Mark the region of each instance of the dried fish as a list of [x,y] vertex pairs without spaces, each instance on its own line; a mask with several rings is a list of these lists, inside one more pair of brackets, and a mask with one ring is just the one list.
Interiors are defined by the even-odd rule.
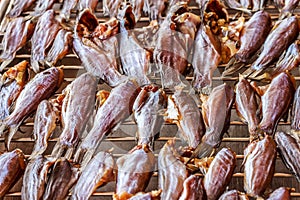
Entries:
[[145,6],[144,5],[144,1],[146,0],[131,0],[129,1],[133,9],[134,17],[135,15],[135,20],[136,22],[139,21],[140,18],[142,14],[142,12]]
[[160,110],[166,108],[166,102],[167,104],[166,96],[165,92],[161,89],[154,85],[150,85],[143,87],[136,99],[133,105],[134,118],[136,122],[138,127],[137,134],[138,145],[144,144],[148,144],[151,148],[153,147],[154,139],[157,137],[164,122],[163,116],[159,114]]
[[2,40],[3,50],[0,56],[0,62],[2,62],[0,67],[0,71],[1,71],[8,65],[9,65],[16,55],[16,52],[22,48],[30,38],[33,32],[34,26],[32,22],[22,17],[18,17],[18,18],[13,19],[8,23],[7,28]]
[[24,200],[38,200],[42,199],[45,190],[47,179],[47,175],[50,169],[53,165],[55,163],[55,159],[50,157],[48,158],[41,156],[43,155],[39,155],[32,160],[31,159],[27,166],[25,172],[23,179],[23,183],[21,191],[21,199]]
[[57,34],[57,35],[52,45],[52,46],[48,52],[46,58],[46,62],[49,66],[53,66],[56,65],[57,61],[61,60],[69,51],[72,43],[72,33],[63,29],[61,29]]
[[[183,14],[187,12],[187,4],[181,3],[183,4],[177,4],[171,7],[169,12],[167,16],[162,23],[158,32],[157,44],[154,50],[153,56],[158,69],[157,69],[160,74],[163,87],[164,88],[166,87],[172,89],[176,86],[183,85],[181,80],[181,76],[186,70],[188,62],[188,56],[192,48],[191,44],[194,39],[193,36],[195,35],[196,29],[182,28],[185,26],[192,27],[196,27],[200,22],[200,18],[197,19],[196,17],[188,17],[190,16],[194,16],[193,14],[185,15]],[[182,30],[187,30],[192,31],[187,33],[179,31]],[[180,23],[182,19],[184,23]],[[195,31],[193,34],[193,30]]]
[[248,199],[247,195],[236,190],[232,190],[228,191],[224,193],[223,194],[219,199],[220,200],[248,200]]
[[281,56],[276,64],[275,68],[272,73],[272,76],[276,76],[278,74],[282,72],[289,71],[298,66],[300,62],[300,41],[298,40],[295,41],[295,42],[291,44],[288,48]]
[[62,69],[53,67],[38,74],[29,82],[25,86],[25,87],[21,92],[16,102],[15,110],[3,121],[2,126],[10,126],[10,131],[8,136],[7,145],[9,146],[11,140],[13,136],[16,132],[22,122],[31,114],[36,110],[38,106],[41,101],[50,97],[60,86],[62,82],[63,77],[63,73]]
[[147,75],[149,73],[150,59],[150,52],[149,52],[140,45],[134,34],[130,30],[126,30],[124,26],[125,24],[121,22],[120,26],[121,26],[120,30],[121,29],[118,42],[119,44],[120,59],[122,64],[122,68],[124,72],[127,76],[135,78],[139,85],[143,85],[150,84],[150,81]]
[[260,121],[258,113],[259,111],[259,105],[258,96],[255,91],[250,84],[248,80],[244,78],[240,78],[235,90],[236,92],[236,99],[235,101],[236,111],[241,120],[245,123],[248,124],[248,130],[250,134],[250,140],[251,140],[258,137],[257,132],[258,125]]
[[243,66],[243,63],[250,63],[256,55],[255,54],[261,47],[265,41],[272,27],[271,17],[268,12],[264,11],[258,11],[246,22],[242,29],[240,39],[239,37],[240,48],[231,59],[227,65],[224,72],[223,71],[223,76],[232,74],[238,70]]
[[232,87],[225,83],[221,85],[216,87],[215,87],[210,95],[207,100],[203,103],[202,107],[202,111],[203,117],[206,127],[206,132],[202,138],[202,142],[198,145],[191,158],[198,156],[199,158],[206,157],[210,156],[216,147],[217,148],[220,144],[224,134],[228,130],[230,123],[231,110],[235,97],[235,95]]
[[284,5],[280,12],[280,14],[279,18],[282,19],[286,17],[288,17],[292,15],[294,11],[297,7],[299,4],[299,0],[285,0],[284,3]]
[[191,175],[184,181],[183,186],[183,191],[179,199],[180,200],[195,200],[204,199],[205,197],[205,192],[204,188],[202,184],[202,178],[199,176],[195,175]]
[[[11,2],[10,0],[1,0],[0,3],[0,25],[2,21],[3,20],[7,20],[4,18],[7,18],[7,16],[5,16],[6,13],[9,8],[10,10]],[[27,1],[23,1],[21,2],[25,2]]]
[[62,156],[63,151],[65,148],[69,148],[65,156],[69,159],[74,149],[80,140],[83,133],[88,122],[94,111],[95,97],[96,90],[97,80],[94,76],[89,73],[84,73],[78,77],[70,84],[66,87],[62,94],[64,97],[62,101],[61,118],[63,129],[58,142],[52,151],[52,155],[58,157]]
[[[252,77],[254,77],[280,57],[280,56],[296,38],[299,34],[298,21],[297,17],[293,16],[290,17],[285,19],[280,22],[271,32],[266,39],[262,48],[262,51],[259,56],[251,66],[250,71],[246,70],[245,75],[247,75],[251,74],[251,76]],[[254,71],[256,73],[250,74]]]
[[244,188],[248,196],[253,197],[260,197],[269,185],[271,183],[275,168],[276,155],[277,155],[276,149],[276,145],[274,141],[270,136],[267,135],[261,140],[252,141],[247,147],[244,151]]
[[79,0],[64,0],[63,3],[63,5],[60,13],[60,17],[64,19],[68,22],[70,19],[71,12],[74,8],[75,9],[76,6]]
[[57,0],[48,0],[46,1],[42,0],[38,0],[36,3],[36,7],[35,5],[33,16],[39,16],[43,15],[46,11],[52,8],[55,2],[56,4]]
[[125,194],[135,194],[139,192],[144,192],[147,186],[154,171],[155,163],[156,163],[155,158],[153,153],[150,149],[148,145],[142,144],[144,145],[139,145],[135,147],[127,154],[121,157],[117,161],[117,174],[116,193],[117,194],[113,196],[117,196],[121,197]]
[[47,184],[43,198],[43,199],[48,200],[53,200],[51,199],[59,200],[65,200],[69,192],[69,189],[74,185],[77,180],[79,176],[79,169],[73,166],[74,165],[67,160],[68,159],[61,158],[56,161],[54,165],[51,173],[49,178],[48,179]]
[[116,87],[112,89],[112,90],[108,98],[102,106],[98,110],[94,122],[93,126],[87,135],[83,140],[76,152],[74,161],[77,162],[81,159],[82,154],[85,154],[83,160],[82,164],[83,166],[90,160],[96,149],[102,141],[105,135],[110,134],[113,128],[124,121],[131,113],[133,104],[137,96],[140,89],[136,82],[133,80],[127,80]]
[[202,115],[196,103],[192,97],[187,93],[181,90],[176,90],[174,94],[168,98],[167,120],[174,122],[178,125],[180,137],[192,148],[196,148],[199,144],[205,132],[205,127]]
[[292,131],[296,132],[300,131],[300,125],[299,121],[300,117],[300,88],[299,85],[296,91],[293,99],[293,103],[291,111],[291,127]]
[[30,8],[36,1],[37,0],[14,0],[13,2],[13,6],[11,10],[9,12],[7,16],[10,18],[15,18],[20,16],[22,12],[23,12]]
[[31,39],[32,50],[31,51],[31,67],[32,65],[34,71],[37,72],[39,71],[39,63],[44,64],[46,56],[46,52],[47,48],[51,45],[60,29],[60,25],[59,24],[55,19],[54,10],[48,10],[40,17],[37,23],[35,30]]
[[291,195],[290,194],[291,190],[289,188],[283,187],[281,187],[277,189],[272,192],[267,200],[289,200],[291,199]]
[[56,127],[56,122],[58,119],[57,112],[53,103],[47,100],[43,100],[38,106],[35,116],[34,123],[34,127],[33,134],[35,142],[35,145],[31,154],[30,159],[34,158],[38,155],[42,155],[44,153],[48,146],[48,140]]
[[275,133],[279,120],[287,113],[290,106],[292,102],[295,90],[295,81],[293,77],[287,73],[283,72],[278,75],[273,79],[268,88],[264,94],[261,98],[262,102],[262,110],[263,116],[261,121],[259,125],[259,129],[263,131],[267,134],[271,135]]
[[194,70],[193,87],[197,90],[207,94],[211,91],[212,83],[212,78],[213,74],[221,60],[221,52],[220,41],[212,33],[208,26],[201,25],[198,31],[195,39],[195,43],[193,56],[192,63]]
[[217,153],[217,154],[210,165],[208,170],[204,177],[203,184],[206,192],[207,198],[209,200],[217,200],[222,194],[223,193],[230,182],[236,165],[236,153],[231,150],[227,148],[222,148],[222,150]]
[[79,178],[73,189],[71,199],[75,200],[84,199],[88,199],[97,188],[102,186],[109,182],[114,180],[115,178],[114,171],[113,173],[115,163],[113,158],[111,154],[106,152],[98,152],[94,157],[82,171],[82,173]]
[[165,11],[166,7],[167,0],[145,0],[144,3],[144,7],[143,9],[145,13],[147,13],[150,19],[150,21],[156,20],[159,21],[162,19],[162,13]]
[[6,152],[0,155],[0,198],[2,199],[5,195],[23,175],[26,167],[25,156],[21,150],[19,149],[15,149],[15,150],[10,152]]
[[[91,34],[95,30],[98,25],[97,18],[92,14],[90,10],[87,9],[82,12],[77,20],[75,30],[74,32],[73,47],[76,53],[82,62],[86,70],[95,76],[101,78],[111,86],[115,86],[119,84],[126,79],[126,76],[121,75],[118,71],[117,60],[116,62],[116,57],[108,56],[106,51],[100,48],[93,42],[87,38],[83,37],[86,31],[91,31]],[[81,30],[83,29],[87,29],[82,34]]]
[[9,116],[10,113],[13,109],[15,103],[19,95],[23,89],[28,80],[28,71],[29,63],[26,61],[22,61],[15,66],[10,68],[1,76],[0,85],[0,120],[4,120],[5,118]]
[[289,133],[283,132],[276,132],[275,136],[275,140],[280,153],[282,159],[285,165],[295,176],[297,179],[299,183],[300,181],[300,168],[299,163],[300,159],[299,154],[300,156],[300,141],[299,136],[298,134],[293,132]]
[[184,188],[183,184],[187,177],[188,179],[188,171],[186,167],[177,157],[177,153],[175,147],[175,140],[169,140],[163,147],[160,151],[158,157],[158,178],[159,188],[162,189],[161,199],[178,199],[180,196]]
[[[162,191],[160,190],[155,190],[153,191],[145,193],[141,192],[140,192],[135,195],[130,197],[129,200],[161,200],[160,195]],[[122,198],[117,200],[123,200],[123,197],[120,197]],[[127,195],[124,200],[129,198],[127,197]]]

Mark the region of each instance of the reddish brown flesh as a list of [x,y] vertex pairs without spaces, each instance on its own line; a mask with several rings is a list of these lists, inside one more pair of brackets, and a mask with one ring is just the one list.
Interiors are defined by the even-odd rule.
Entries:
[[244,188],[248,195],[252,197],[257,197],[262,195],[271,182],[274,174],[276,157],[277,155],[276,149],[276,145],[274,141],[270,136],[266,135],[265,138],[259,141],[254,141],[250,143],[244,151]]
[[4,197],[4,196],[14,185],[22,176],[24,173],[26,167],[25,156],[21,150],[17,149],[11,152],[7,152],[0,155],[0,198]]
[[267,200],[289,200],[291,199],[290,190],[289,188],[281,187],[277,189],[272,192]]
[[224,148],[219,152],[217,154],[210,165],[208,170],[204,178],[204,186],[208,200],[217,200],[222,194],[223,193],[230,182],[236,165],[236,154],[232,150],[225,148]]
[[195,200],[204,199],[205,197],[205,192],[204,188],[202,184],[202,178],[199,176],[195,175],[191,175],[184,181],[183,186],[184,188],[179,200]]

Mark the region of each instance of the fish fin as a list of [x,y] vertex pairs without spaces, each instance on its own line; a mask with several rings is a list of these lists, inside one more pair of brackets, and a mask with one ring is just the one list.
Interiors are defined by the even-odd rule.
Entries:
[[6,135],[7,137],[5,139],[6,146],[9,151],[10,144],[13,137],[18,130],[19,127],[21,123],[19,125],[11,127],[10,128],[8,135]]

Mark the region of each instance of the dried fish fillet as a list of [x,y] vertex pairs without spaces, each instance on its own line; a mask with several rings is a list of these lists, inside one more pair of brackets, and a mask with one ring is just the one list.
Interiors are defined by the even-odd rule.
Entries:
[[219,199],[220,200],[248,200],[248,199],[247,195],[236,190],[232,190],[228,191],[224,193],[223,194]]
[[32,22],[22,17],[18,17],[18,18],[13,19],[8,23],[7,28],[2,40],[3,50],[0,56],[0,62],[2,62],[0,67],[0,71],[1,71],[8,65],[9,65],[16,55],[16,52],[22,48],[30,38],[33,32],[34,26]]
[[144,145],[139,145],[135,147],[128,153],[118,159],[116,163],[117,165],[117,175],[116,192],[116,196],[122,196],[125,194],[135,194],[139,192],[144,192],[147,186],[154,171],[155,163],[155,158],[153,153],[150,149],[148,145],[142,144]]
[[88,199],[97,188],[102,186],[109,182],[114,180],[115,178],[114,171],[113,173],[115,163],[113,158],[111,154],[106,152],[98,152],[94,157],[82,171],[82,172],[76,184],[73,189],[71,199],[76,200],[84,199]]
[[300,117],[300,88],[299,85],[296,91],[293,99],[293,103],[291,111],[291,127],[292,131],[296,132],[300,131],[300,119],[299,121]]
[[162,189],[161,199],[178,199],[180,196],[184,188],[183,185],[184,182],[188,176],[188,171],[186,167],[177,157],[177,153],[175,149],[175,140],[169,140],[163,147],[160,151],[158,157],[158,176],[159,188]]
[[30,157],[31,159],[37,156],[37,155],[41,155],[44,153],[48,146],[48,140],[56,127],[56,122],[58,118],[56,109],[55,108],[53,103],[47,100],[43,100],[38,106],[37,110],[35,115],[34,124],[33,136],[35,141],[35,145],[32,152]]
[[51,45],[60,29],[60,25],[59,24],[55,19],[54,10],[48,10],[40,17],[36,25],[35,30],[31,39],[31,47],[32,45],[31,54],[31,67],[32,65],[34,71],[37,72],[39,71],[39,64],[40,62],[43,66],[45,63],[46,53],[46,49]]
[[52,8],[55,2],[56,4],[57,0],[48,0],[46,1],[42,0],[38,0],[36,3],[36,7],[35,5],[33,16],[39,16],[43,15],[46,11]]
[[58,200],[62,200],[66,199],[66,198],[69,193],[69,189],[74,185],[77,180],[79,176],[79,169],[73,166],[72,162],[71,164],[67,159],[62,158],[57,160],[54,165],[49,178],[48,179],[47,184],[43,198],[43,199],[47,200],[51,200],[53,199]]
[[198,146],[205,132],[205,127],[202,115],[196,103],[193,98],[189,94],[182,90],[176,90],[174,95],[168,97],[167,121],[171,121],[176,123],[178,127],[180,136],[190,147],[195,148]]
[[271,183],[275,168],[275,164],[277,152],[276,149],[276,145],[274,141],[270,136],[266,135],[263,140],[257,141],[252,141],[247,147],[244,151],[244,188],[249,197],[260,197],[269,185]]
[[48,180],[47,175],[50,169],[54,164],[55,163],[55,159],[50,157],[48,158],[41,156],[43,155],[39,155],[29,162],[26,168],[25,173],[23,179],[23,183],[21,191],[21,199],[24,200],[38,200],[42,199],[45,189],[47,181]]
[[22,12],[26,11],[29,8],[37,1],[35,0],[14,0],[13,2],[13,6],[11,10],[9,12],[7,16],[10,18],[15,18],[20,16]]
[[299,183],[300,181],[300,169],[299,162],[300,156],[299,158],[300,152],[300,142],[299,135],[296,133],[290,132],[292,133],[281,132],[277,132],[275,135],[275,140],[277,144],[281,157],[284,162],[285,166],[294,174],[298,181]]
[[61,8],[60,16],[68,22],[70,19],[71,12],[74,8],[75,9],[76,6],[78,2],[78,0],[64,0],[63,3],[62,10]]
[[10,68],[1,76],[0,85],[0,121],[5,119],[5,118],[9,116],[19,95],[23,89],[28,80],[28,75],[29,77],[28,71],[29,63],[26,61],[22,61],[15,66]]
[[109,0],[103,0],[103,12],[104,16],[116,17],[118,15],[118,11],[119,7],[123,1],[124,0],[117,0],[113,1]]
[[200,176],[195,175],[191,175],[184,181],[183,186],[184,188],[179,200],[195,200],[204,199],[205,197],[205,191],[203,186],[202,179]]
[[23,175],[26,167],[25,156],[21,150],[19,149],[15,149],[14,151],[10,152],[6,152],[0,155],[0,198],[3,198],[5,195]]
[[85,10],[86,9],[90,9],[88,10],[94,11],[96,9],[98,2],[98,0],[79,0],[77,6],[79,11]]
[[138,141],[138,145],[144,144],[148,144],[152,149],[154,140],[159,132],[164,122],[163,116],[158,113],[166,107],[167,100],[165,94],[163,90],[154,85],[149,85],[144,87],[143,87],[136,99],[133,105],[133,110],[135,122],[137,123],[138,128],[136,137]]
[[57,35],[50,49],[47,54],[46,59],[47,64],[50,66],[55,66],[57,62],[58,61],[65,57],[71,48],[70,47],[72,43],[72,33],[63,29],[61,29],[57,34]]
[[235,168],[236,166],[236,153],[231,150],[227,148],[223,148],[217,154],[210,165],[208,170],[204,177],[203,184],[206,192],[207,198],[209,200],[217,200],[222,194],[223,193],[230,182]]

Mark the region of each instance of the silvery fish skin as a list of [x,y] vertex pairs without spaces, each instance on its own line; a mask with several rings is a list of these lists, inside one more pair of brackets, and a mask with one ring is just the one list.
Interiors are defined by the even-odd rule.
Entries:
[[264,43],[262,51],[259,56],[251,66],[252,70],[261,70],[267,67],[274,61],[280,57],[280,56],[296,38],[298,36],[299,30],[298,25],[298,21],[297,17],[293,16],[290,17],[283,20],[282,20],[278,26],[270,32]]
[[221,60],[220,45],[218,40],[212,33],[209,27],[201,25],[198,31],[195,39],[194,54],[193,58],[192,63],[194,70],[193,87],[198,91],[203,91],[204,93],[208,93],[212,86],[212,77],[214,72]]
[[257,197],[261,196],[269,185],[271,183],[275,168],[275,164],[277,153],[276,149],[276,145],[274,141],[271,136],[267,135],[261,140],[252,141],[247,147],[244,151],[244,188],[248,196],[253,197]]
[[14,104],[16,101],[19,95],[24,88],[24,87],[28,80],[28,75],[29,77],[28,71],[29,63],[26,61],[22,61],[13,67],[9,68],[0,78],[0,111],[1,109],[0,116],[0,120],[4,120],[5,118],[9,116],[10,113],[13,109]]
[[248,200],[248,199],[247,195],[236,190],[229,190],[231,191],[226,191],[228,192],[223,193],[219,199],[220,200]]
[[112,130],[115,127],[128,117],[132,112],[132,107],[140,89],[137,83],[133,80],[128,80],[114,88],[112,90],[108,98],[104,103],[98,110],[96,114],[93,126],[87,135],[82,141],[75,155],[75,160],[77,163],[82,153],[86,153],[83,165],[84,165],[88,162],[98,146],[102,141],[105,135],[109,135]]
[[202,108],[202,113],[203,117],[206,127],[206,131],[203,137],[201,142],[193,153],[193,157],[198,156],[199,158],[206,157],[210,156],[213,151],[213,149],[217,148],[220,144],[222,140],[224,134],[228,129],[230,124],[231,110],[235,98],[235,94],[233,88],[225,83],[221,85],[214,88],[211,93],[207,100],[203,103]]
[[191,175],[184,181],[183,185],[183,189],[184,188],[179,200],[195,200],[204,199],[205,197],[205,191],[203,186],[202,179],[200,176],[195,175]]
[[27,83],[17,99],[14,111],[4,120],[3,124],[10,127],[12,129],[9,134],[8,139],[8,147],[10,142],[10,141],[18,128],[23,121],[31,114],[36,110],[38,106],[41,101],[50,97],[60,86],[62,82],[63,77],[63,73],[62,69],[52,67],[46,70],[37,74],[32,80]]
[[[107,56],[107,52],[100,48],[92,41],[88,38],[83,37],[85,33],[89,35],[97,28],[98,24],[97,18],[92,14],[90,10],[86,9],[80,13],[79,18],[77,19],[75,28],[74,32],[73,47],[80,60],[81,60],[86,70],[95,76],[100,78],[106,82],[113,87],[119,84],[127,78],[119,73],[116,58],[114,57]],[[90,33],[80,32],[84,26]]]
[[39,63],[44,64],[46,56],[46,49],[51,45],[60,29],[60,25],[59,24],[55,19],[55,15],[54,10],[48,10],[40,17],[36,25],[35,30],[31,39],[31,44],[32,48],[31,53],[31,64],[35,72],[39,72]]
[[256,53],[263,44],[265,41],[272,27],[272,23],[271,18],[268,12],[266,11],[258,11],[246,22],[241,32],[240,41],[240,45],[241,45],[238,51],[236,52],[235,57],[238,61],[245,62],[245,63],[249,62],[250,58]]
[[158,157],[158,177],[159,189],[162,189],[161,199],[178,199],[180,196],[184,188],[183,184],[187,177],[188,179],[188,171],[186,167],[177,157],[177,153],[175,147],[175,140],[169,140],[163,147],[160,151]]
[[49,66],[55,66],[57,62],[63,58],[69,51],[71,47],[70,47],[72,43],[72,33],[63,29],[61,29],[58,33],[50,49],[47,54],[46,59],[46,61]]
[[159,111],[165,108],[167,102],[165,92],[161,89],[154,85],[149,85],[144,87],[143,87],[136,99],[133,105],[133,110],[135,122],[136,122],[138,127],[137,134],[138,145],[147,144],[151,147],[153,147],[154,140],[158,133],[159,133],[164,122],[163,116],[159,114]]
[[[194,39],[193,36],[187,33],[182,33],[179,28],[182,27],[186,24],[190,25],[190,21],[195,27],[198,25],[198,21],[193,18],[188,18],[184,24],[180,23],[180,19],[177,18],[188,11],[187,4],[177,4],[172,6],[166,18],[165,18],[158,31],[158,37],[156,42],[157,44],[155,48],[153,53],[153,57],[154,61],[157,66],[157,70],[161,75],[161,80],[164,89],[166,87],[172,89],[176,86],[183,84],[180,77],[186,70],[188,62],[188,56],[191,50],[190,41]],[[182,19],[186,20],[186,16]]]
[[294,96],[293,101],[291,112],[291,129],[296,132],[300,131],[300,125],[299,121],[300,117],[300,88],[299,85],[296,91]]
[[97,80],[94,76],[89,73],[84,73],[75,79],[72,83],[67,86],[63,92],[64,98],[62,103],[61,118],[62,122],[63,130],[59,138],[59,142],[62,146],[66,146],[72,148],[76,146],[79,141],[84,130],[90,117],[92,116],[95,102],[95,96],[96,90]]
[[66,199],[66,198],[69,193],[69,189],[74,185],[77,180],[79,176],[79,169],[73,166],[74,165],[67,160],[68,159],[61,158],[56,161],[53,167],[52,171],[48,180],[43,199],[47,200],[51,200],[53,199],[58,200],[62,200]]
[[14,19],[10,20],[7,26],[6,31],[4,35],[2,40],[3,50],[0,56],[0,60],[1,64],[0,71],[1,71],[15,58],[16,54],[16,52],[24,46],[31,36],[33,32],[34,27],[33,23],[29,20],[27,20],[23,17],[19,17]]
[[276,76],[278,74],[282,72],[289,71],[298,66],[300,62],[300,41],[298,40],[295,41],[295,42],[291,44],[288,48],[281,56],[276,64],[274,71],[272,72],[272,76]]
[[35,145],[32,152],[30,157],[31,159],[36,156],[44,153],[48,146],[48,140],[56,127],[56,122],[58,118],[55,108],[53,103],[47,100],[43,100],[38,106],[37,110],[35,115],[34,124],[33,136],[35,141]]
[[203,184],[206,192],[207,198],[209,200],[217,200],[222,194],[223,193],[230,182],[236,165],[236,153],[231,150],[227,148],[224,148],[220,151],[219,151],[215,157],[210,165],[208,170],[204,177]]
[[201,141],[202,137],[205,133],[205,127],[202,115],[198,106],[192,97],[187,93],[181,90],[176,90],[173,96],[169,96],[168,103],[168,108],[167,112],[168,116],[168,120],[177,123],[179,130],[180,137],[187,143],[189,147],[196,148]]
[[75,9],[76,6],[78,2],[78,0],[64,0],[63,3],[62,10],[61,8],[60,16],[68,22],[70,19],[71,12],[74,8]]
[[267,199],[268,200],[290,200],[291,198],[290,192],[291,192],[289,188],[283,187],[281,187],[273,191]]
[[73,189],[71,199],[76,200],[84,199],[88,199],[97,188],[102,186],[109,182],[114,180],[115,176],[113,171],[114,169],[114,164],[115,166],[114,160],[111,154],[106,152],[98,152],[94,157],[82,171],[82,172],[78,180]]
[[121,6],[122,0],[117,0],[113,1],[109,0],[103,0],[103,12],[104,16],[116,17],[118,15],[118,11],[120,4]]
[[295,81],[292,76],[285,72],[283,72],[276,76],[271,82],[268,88],[261,98],[262,104],[262,109],[263,117],[259,125],[259,129],[270,135],[274,134],[276,130],[278,123],[283,116],[288,110],[293,99],[295,90]]
[[19,149],[15,149],[15,150],[10,152],[6,152],[0,155],[0,198],[3,198],[5,195],[23,175],[26,167],[25,156],[21,150]]
[[140,17],[141,17],[144,6],[144,1],[146,0],[131,0],[129,1],[133,9],[134,17],[135,15],[135,20],[136,22],[139,21]]
[[119,196],[123,196],[123,193],[133,194],[133,195],[139,192],[145,192],[146,187],[147,187],[151,177],[154,171],[155,163],[156,163],[154,154],[150,149],[148,145],[142,144],[144,145],[139,145],[135,147],[128,153],[118,159],[116,163],[117,167],[117,173],[116,194]]
[[98,2],[98,0],[79,0],[77,6],[78,6],[78,10],[81,11],[87,9],[92,10],[90,11],[94,11],[96,9]]
[[30,7],[37,1],[35,0],[14,0],[12,9],[9,12],[7,16],[10,18],[15,18],[21,15],[22,12],[27,10]]
[[300,141],[299,137],[297,133],[276,132],[275,136],[275,140],[280,153],[282,159],[286,167],[294,174],[298,181],[299,183],[300,181],[300,168],[299,163],[300,159],[299,154],[300,156]]
[[35,5],[33,16],[39,16],[43,14],[48,10],[52,8],[55,2],[56,4],[57,0],[49,0],[45,1],[41,0],[38,0],[36,3],[36,7]]
[[50,169],[53,165],[55,163],[55,159],[51,158],[46,158],[41,155],[39,155],[29,162],[26,168],[25,173],[23,179],[23,183],[21,191],[21,199],[24,200],[38,200],[42,199],[45,190],[47,179],[47,175]]
[[124,72],[124,74],[130,77],[136,78],[138,84],[142,86],[143,85],[150,84],[150,80],[147,76],[149,70],[151,53],[145,49],[140,45],[134,34],[130,30],[126,30],[124,26],[124,23],[121,22],[120,27],[121,25],[121,32],[119,36],[119,40],[118,41],[120,49],[119,48],[120,55],[120,59],[122,64],[122,68]]
[[236,97],[235,101],[236,111],[238,115],[244,123],[248,124],[248,130],[250,134],[250,137],[255,138],[257,137],[257,130],[260,120],[257,112],[259,111],[259,103],[257,99],[257,95],[255,91],[252,87],[247,79],[243,78],[242,77],[238,83],[237,83],[235,91],[236,93]]

